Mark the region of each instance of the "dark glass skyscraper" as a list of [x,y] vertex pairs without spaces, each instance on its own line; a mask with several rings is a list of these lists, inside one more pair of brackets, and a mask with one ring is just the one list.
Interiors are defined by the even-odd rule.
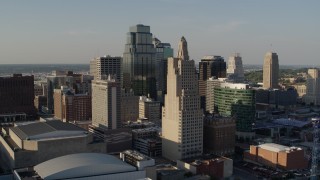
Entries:
[[150,33],[150,26],[147,26],[140,24],[130,27],[130,32],[127,33],[127,42],[125,45],[125,50],[123,56],[123,85],[126,90],[133,89],[135,95],[143,95],[148,96],[149,94],[151,98],[156,98],[156,89],[155,66],[155,58],[156,52],[154,46],[152,42],[152,33]]

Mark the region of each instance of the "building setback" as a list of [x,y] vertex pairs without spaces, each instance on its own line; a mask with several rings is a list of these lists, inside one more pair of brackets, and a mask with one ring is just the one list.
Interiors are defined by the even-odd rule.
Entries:
[[200,97],[198,91],[198,81],[194,61],[189,59],[187,47],[187,42],[183,36],[179,44],[178,58],[168,58],[168,70],[167,93],[165,96],[165,104],[162,110],[162,148],[163,156],[171,160],[176,160],[198,156],[202,154],[203,148],[203,123],[202,110],[200,107]]
[[271,52],[267,52],[264,59],[263,72],[263,88],[267,89],[278,88],[279,69],[279,62],[277,53]]
[[115,79],[111,79],[110,75],[108,79],[109,80],[96,80],[92,81],[92,124],[97,127],[99,127],[105,129],[115,129],[119,128],[121,124],[120,119],[121,121],[120,112],[120,96],[121,98],[120,84]]

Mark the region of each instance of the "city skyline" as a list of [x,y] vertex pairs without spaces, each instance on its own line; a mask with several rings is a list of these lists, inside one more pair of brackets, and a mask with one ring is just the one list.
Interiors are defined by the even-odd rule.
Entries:
[[235,52],[239,52],[243,59],[243,64],[263,64],[263,58],[265,53],[271,50],[278,53],[280,60],[280,64],[293,65],[319,65],[316,53],[320,43],[320,38],[315,31],[320,28],[320,23],[315,21],[319,14],[317,8],[320,2],[314,0],[307,3],[299,1],[281,1],[255,2],[247,0],[239,2],[233,1],[220,2],[216,1],[204,1],[200,3],[190,0],[186,1],[172,0],[151,1],[142,0],[133,2],[124,0],[115,2],[95,1],[95,3],[83,1],[76,1],[71,0],[58,3],[37,1],[25,2],[3,2],[0,8],[0,23],[4,25],[0,30],[2,42],[0,46],[0,64],[49,64],[53,63],[80,64],[88,64],[92,58],[109,54],[113,56],[122,56],[127,32],[129,27],[138,24],[143,24],[151,27],[151,33],[165,42],[171,43],[172,47],[177,47],[179,37],[185,36],[191,44],[190,50],[191,58],[197,63],[204,55],[221,55],[226,59]]

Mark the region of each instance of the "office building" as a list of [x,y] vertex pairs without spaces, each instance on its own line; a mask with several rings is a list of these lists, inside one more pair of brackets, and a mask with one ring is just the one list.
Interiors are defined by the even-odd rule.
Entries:
[[204,151],[207,153],[213,154],[221,156],[226,155],[230,155],[234,153],[235,144],[235,140],[236,124],[235,119],[231,117],[223,117],[219,116],[215,117],[214,115],[210,114],[205,116],[204,123]]
[[256,92],[256,103],[269,104],[272,108],[272,106],[276,108],[291,107],[295,107],[297,102],[298,95],[297,91],[293,88],[289,88],[285,90],[275,89],[257,89]]
[[307,82],[306,87],[307,85],[306,92],[306,96],[305,94],[304,100],[306,104],[315,105],[320,105],[320,73],[319,69],[314,68],[312,69],[308,69],[308,73]]
[[298,94],[298,97],[301,98],[302,98],[306,95],[307,87],[305,84],[295,84],[297,85],[293,85],[293,86],[296,90]]
[[120,127],[121,123],[120,110],[121,106],[120,105],[121,101],[120,96],[121,98],[120,89],[120,83],[115,79],[111,78],[111,76],[109,76],[108,80],[96,80],[92,81],[92,123],[94,126],[106,129],[116,129]]
[[163,157],[167,158],[171,160],[175,160],[198,156],[202,154],[203,148],[203,116],[202,110],[200,107],[200,99],[198,91],[198,81],[194,61],[189,59],[187,43],[184,37],[182,37],[179,43],[178,56],[177,58],[168,58],[167,94],[165,96],[165,104],[162,110],[162,147]]
[[205,95],[206,101],[206,107],[205,111],[208,113],[214,113],[214,90],[216,87],[220,87],[221,83],[225,82],[226,78],[219,78],[217,79],[213,77],[210,77],[206,82],[207,87],[206,90],[206,97]]
[[134,94],[132,90],[128,91],[125,91],[125,89],[122,89],[121,98],[121,122],[136,121],[139,117],[139,101],[140,97],[135,95]]
[[289,147],[277,144],[271,143],[265,143],[267,144],[256,145],[252,145],[250,146],[250,150],[249,152],[245,152],[244,155],[245,160],[249,161],[253,161],[253,162],[262,164],[270,167],[277,168],[285,170],[291,170],[304,169],[308,168],[308,160],[309,159],[305,158],[305,153],[303,149],[298,147]]
[[126,90],[133,89],[135,95],[141,96],[142,95],[146,96],[150,95],[151,98],[156,98],[156,88],[155,65],[155,59],[156,51],[152,42],[152,33],[150,33],[150,26],[147,26],[140,24],[130,27],[130,30],[127,34],[127,41],[125,45],[125,50],[123,56],[123,85]]
[[228,78],[232,80],[234,82],[239,83],[243,83],[244,79],[244,73],[242,61],[242,58],[239,53],[235,53],[234,55],[229,57],[228,63],[227,74]]
[[227,117],[234,117],[236,120],[236,134],[237,138],[250,139],[254,138],[254,133],[252,130],[252,125],[255,121],[255,91],[246,84],[222,83],[221,86],[214,89],[214,97],[215,111],[221,115]]
[[155,157],[163,155],[162,154],[162,141],[159,135],[161,131],[161,129],[157,127],[148,127],[150,128],[134,129],[132,131],[132,136],[133,148],[141,153],[151,157]]
[[69,154],[88,152],[95,152],[106,153],[106,147],[105,143],[95,141],[92,134],[81,128],[69,123],[65,123],[59,120],[44,120],[39,122],[31,122],[23,124],[17,124],[13,127],[9,127],[0,137],[0,153],[1,159],[0,165],[5,169],[12,169],[30,167],[53,158]]
[[91,96],[92,95],[84,94],[74,94],[71,89],[68,88],[62,85],[61,89],[55,89],[54,92],[54,111],[55,117],[65,122],[74,121],[86,121],[91,120],[92,115]]
[[139,118],[142,119],[148,119],[148,121],[158,123],[160,123],[161,114],[160,111],[160,102],[158,101],[154,101],[153,99],[145,97],[146,96],[140,96],[139,103]]
[[166,95],[167,79],[167,61],[168,57],[173,57],[173,47],[172,49],[170,43],[165,43],[161,42],[158,38],[153,38],[153,43],[156,50],[156,57],[155,66],[156,66],[155,70],[156,78],[157,96],[158,94],[157,100],[163,103],[163,97],[165,93]]
[[32,117],[36,115],[36,111],[34,105],[34,77],[32,76],[22,76],[22,74],[13,74],[13,76],[11,77],[0,77],[0,114],[20,113],[24,113]]
[[263,73],[263,88],[267,89],[278,88],[279,70],[279,62],[277,53],[271,52],[267,52],[264,58]]
[[206,82],[209,78],[213,77],[218,78],[225,78],[226,76],[226,62],[225,62],[223,57],[219,56],[204,56],[199,63],[199,93],[201,97],[201,108],[205,109],[206,105],[206,98],[205,100],[206,92]]
[[138,168],[127,163],[122,161],[116,157],[110,155],[99,153],[77,153],[79,154],[74,154],[63,156],[48,160],[33,167],[18,169],[14,170],[14,179],[61,179],[78,180],[83,179],[90,180],[105,179],[103,180],[124,179],[146,179],[146,174],[145,170],[138,170]]
[[94,76],[95,81],[96,80],[107,79],[108,75],[112,75],[115,76],[118,82],[121,82],[121,64],[122,58],[120,57],[113,57],[109,55],[105,55],[107,56],[99,57],[98,57],[90,61],[90,75]]

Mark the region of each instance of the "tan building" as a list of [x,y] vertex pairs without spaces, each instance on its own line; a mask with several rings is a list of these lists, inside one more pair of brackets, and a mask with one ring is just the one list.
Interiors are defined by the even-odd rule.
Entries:
[[263,72],[263,88],[267,89],[274,88],[278,88],[279,69],[279,62],[277,53],[271,52],[267,52],[264,59]]
[[139,96],[135,96],[132,90],[127,92],[123,89],[122,88],[121,99],[121,122],[136,121],[139,117]]
[[306,85],[302,84],[300,85],[293,85],[293,86],[296,90],[298,94],[299,97],[301,98],[305,96],[306,95],[307,87]]
[[120,91],[120,83],[115,79],[113,79],[109,76],[108,80],[96,80],[92,81],[92,123],[95,127],[99,127],[107,129],[115,129],[119,128],[121,124],[120,119],[121,121],[120,112],[120,96],[121,98]]
[[152,122],[160,122],[161,115],[160,112],[160,103],[159,101],[155,101],[152,99],[145,96],[140,96],[139,103],[139,118],[142,119],[147,119]]
[[320,73],[319,69],[314,68],[312,69],[308,69],[308,73],[307,84],[306,94],[304,100],[306,104],[320,105]]
[[106,153],[106,143],[94,141],[92,134],[81,128],[69,123],[65,123],[58,120],[47,120],[49,121],[35,122],[30,122],[26,124],[16,124],[16,126],[3,130],[4,134],[0,135],[0,166],[6,170],[33,166],[50,159],[69,154],[77,153],[92,152]]
[[213,113],[214,111],[214,88],[219,87],[220,87],[221,83],[225,82],[226,78],[221,78],[215,79],[213,76],[206,81],[206,87],[207,85],[206,92],[206,97],[205,95],[206,101],[206,112]]
[[271,143],[265,143],[267,144],[257,145],[259,146],[252,145],[250,146],[250,150],[249,152],[245,152],[244,156],[245,160],[257,162],[274,168],[278,168],[288,170],[300,169],[304,169],[308,167],[308,160],[304,157],[305,151],[301,148],[293,147],[289,147],[277,144]]
[[178,58],[168,58],[167,94],[165,96],[165,103],[162,114],[162,148],[163,156],[171,160],[176,160],[198,156],[202,154],[203,148],[203,116],[202,110],[200,107],[200,97],[198,91],[198,80],[195,69],[195,64],[193,60],[189,60],[188,56],[187,43],[183,36],[179,44]]
[[91,120],[92,114],[91,99],[91,95],[85,94],[75,94],[68,88],[62,85],[61,89],[55,89],[54,92],[54,113],[55,117],[65,122],[74,121],[86,121]]
[[211,115],[209,115],[205,118],[204,125],[204,151],[207,153],[211,153],[217,155],[229,155],[234,153],[235,142],[236,126],[235,119],[231,118],[223,117],[215,117]]

